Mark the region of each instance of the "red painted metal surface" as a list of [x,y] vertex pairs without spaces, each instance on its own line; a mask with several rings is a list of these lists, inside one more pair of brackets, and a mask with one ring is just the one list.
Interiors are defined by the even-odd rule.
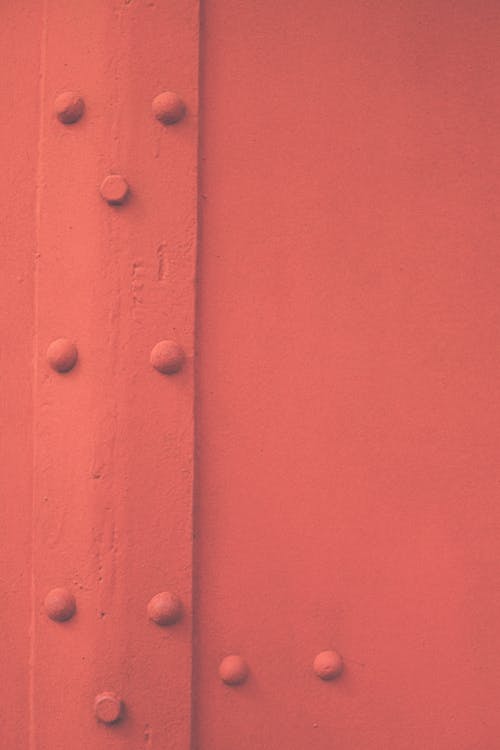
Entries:
[[[0,121],[3,288],[0,298],[2,521],[0,525],[1,749],[52,750],[266,750],[315,748],[319,750],[496,750],[499,743],[498,571],[499,304],[498,203],[500,175],[498,146],[500,5],[492,0],[400,2],[203,0],[201,21],[195,0],[19,1],[1,9],[3,117]],[[201,75],[201,120],[198,128],[198,80]],[[195,347],[195,277],[197,249],[197,314]]]
[[[207,0],[203,3],[202,72],[202,237],[199,276],[198,361],[199,381],[195,690],[196,747],[200,750],[257,750],[313,748],[324,750],[495,750],[500,743],[498,626],[500,622],[498,468],[499,408],[499,220],[500,7],[497,1],[322,2],[234,2]],[[238,654],[248,662],[249,678],[237,687],[221,685],[217,666],[229,654]],[[345,662],[342,674],[332,681],[318,679],[312,666],[329,669],[318,653],[337,650]]]
[[[3,586],[2,629],[6,635],[0,659],[4,716],[0,730],[0,747],[36,750],[189,747],[191,720],[191,565],[192,549],[194,276],[197,232],[197,171],[198,7],[196,1],[156,2],[37,2],[25,0],[2,7],[2,43],[5,110],[1,125],[5,218],[2,222],[5,294],[2,298],[3,409],[2,460],[5,470],[1,565]],[[156,96],[171,91],[182,100],[175,123],[157,119]],[[170,590],[177,610],[175,617],[148,610],[151,598]],[[167,351],[157,344],[173,340]]]

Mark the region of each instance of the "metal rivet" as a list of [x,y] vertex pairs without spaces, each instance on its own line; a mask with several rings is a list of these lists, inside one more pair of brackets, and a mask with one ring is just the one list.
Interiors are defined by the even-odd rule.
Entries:
[[53,588],[47,595],[44,602],[45,609],[47,614],[50,619],[61,622],[68,620],[76,613],[76,602],[72,593],[65,588]]
[[127,182],[124,177],[118,174],[111,174],[105,178],[100,187],[100,192],[103,199],[111,205],[121,205],[125,200],[129,191],[129,187]]
[[54,105],[55,113],[60,122],[64,124],[72,124],[76,122],[82,117],[84,110],[84,101],[79,95],[71,91],[66,91],[57,96]]
[[152,103],[152,110],[155,117],[161,122],[166,125],[170,125],[176,123],[184,117],[186,110],[185,104],[179,96],[175,93],[170,91],[166,91],[156,96]]
[[175,624],[181,618],[183,610],[181,599],[170,592],[166,591],[156,594],[148,603],[147,611],[149,618],[157,624],[162,626]]
[[222,660],[219,666],[219,676],[223,682],[229,685],[238,685],[244,683],[248,677],[249,671],[246,661],[240,655],[229,655]]
[[114,723],[120,719],[122,714],[123,706],[121,699],[114,692],[103,692],[95,697],[94,707],[96,718],[103,723],[110,724]]
[[341,655],[336,651],[327,650],[320,653],[315,657],[313,664],[313,669],[317,676],[324,680],[331,680],[339,676],[343,670],[343,661]]
[[60,373],[66,372],[72,369],[76,363],[78,356],[77,348],[73,342],[65,338],[61,338],[52,342],[49,346],[47,352],[47,360],[51,367],[56,371]]
[[154,346],[151,352],[150,359],[151,364],[155,369],[164,374],[173,374],[179,371],[182,367],[184,360],[184,353],[181,347],[175,341],[169,340],[162,340]]

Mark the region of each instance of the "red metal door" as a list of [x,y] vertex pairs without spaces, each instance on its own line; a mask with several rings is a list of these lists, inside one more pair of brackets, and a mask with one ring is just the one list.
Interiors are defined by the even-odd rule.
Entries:
[[352,750],[496,750],[500,733],[498,714],[498,485],[499,381],[498,318],[499,69],[500,5],[492,0],[400,2],[203,0],[201,11],[192,0],[92,0],[87,3],[23,0],[2,6],[2,205],[3,291],[1,305],[3,515],[0,536],[2,652],[0,747],[29,749],[276,750],[283,747]]

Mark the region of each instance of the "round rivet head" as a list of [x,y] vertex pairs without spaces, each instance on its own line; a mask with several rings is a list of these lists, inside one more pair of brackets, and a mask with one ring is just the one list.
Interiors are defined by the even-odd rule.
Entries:
[[54,104],[55,113],[60,122],[64,124],[72,124],[76,122],[82,117],[84,110],[84,101],[79,95],[71,91],[60,93],[57,97]]
[[177,372],[182,368],[184,361],[184,353],[181,347],[175,341],[169,340],[163,340],[155,345],[151,352],[150,359],[151,364],[155,369],[164,374],[173,374]]
[[66,372],[70,370],[75,366],[78,356],[77,348],[73,342],[65,338],[61,338],[52,342],[49,346],[47,352],[47,361],[54,370],[60,373]]
[[229,685],[239,685],[245,682],[248,678],[249,670],[247,663],[240,655],[229,655],[222,660],[219,666],[219,676],[223,682]]
[[112,724],[116,722],[121,718],[123,707],[121,699],[114,692],[103,692],[96,696],[94,704],[95,715],[98,720],[106,724]]
[[166,91],[161,93],[155,97],[152,103],[152,110],[155,117],[165,125],[169,125],[174,124],[184,117],[186,110],[185,104],[179,96],[175,93],[170,91]]
[[323,651],[316,656],[313,663],[313,669],[317,676],[324,680],[331,680],[337,678],[343,672],[343,661],[341,655],[336,651]]
[[113,174],[107,176],[103,181],[100,188],[100,192],[103,199],[111,205],[119,205],[123,203],[128,195],[129,189],[128,183],[123,176],[117,174]]
[[63,622],[72,618],[76,611],[76,602],[72,593],[65,588],[53,588],[47,595],[44,602],[46,612],[49,618],[55,621]]
[[154,596],[148,603],[147,612],[150,619],[158,625],[165,626],[175,624],[182,616],[183,610],[182,603],[179,597],[172,593],[165,591]]

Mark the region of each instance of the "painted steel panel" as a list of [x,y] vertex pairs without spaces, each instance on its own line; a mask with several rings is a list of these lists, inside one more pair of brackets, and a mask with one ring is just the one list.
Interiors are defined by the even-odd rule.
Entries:
[[[499,302],[498,204],[500,171],[498,142],[500,5],[495,1],[337,2],[205,0],[202,63],[202,215],[198,331],[198,464],[195,689],[196,747],[202,750],[305,748],[348,750],[495,750],[499,742],[498,573]],[[344,658],[344,674],[328,683],[319,679],[311,668],[317,653],[336,648]],[[228,653],[242,656],[250,669],[246,683],[236,686],[221,685],[217,666]]]
[[[197,232],[197,178],[198,4],[192,0],[172,3],[50,0],[9,4],[2,7],[2,49],[8,57],[5,76],[6,115],[2,122],[3,179],[6,293],[2,303],[2,335],[6,364],[6,420],[11,433],[20,422],[20,432],[2,443],[2,463],[7,465],[2,558],[5,610],[2,614],[8,650],[2,649],[2,703],[8,714],[0,729],[1,748],[45,749],[189,747],[191,720],[191,635],[194,287]],[[151,102],[163,91],[175,91],[185,104],[185,114],[176,124],[160,122],[161,102]],[[173,609],[182,601],[182,615],[174,625],[159,625],[162,602],[151,597],[170,590]],[[108,175],[122,174],[129,188],[125,201],[106,184],[99,188]],[[158,342],[172,340],[176,370]]]
[[[1,122],[3,289],[0,301],[2,516],[0,535],[2,717],[0,747],[39,750],[87,749],[266,750],[281,748],[496,750],[500,733],[498,713],[498,504],[499,368],[498,151],[500,6],[492,0],[400,2],[203,0],[201,25],[195,0],[19,0],[0,9],[4,108]],[[198,165],[198,47],[201,27],[201,157]],[[194,413],[197,419],[193,589]],[[197,335],[195,340],[195,281],[197,244]]]

